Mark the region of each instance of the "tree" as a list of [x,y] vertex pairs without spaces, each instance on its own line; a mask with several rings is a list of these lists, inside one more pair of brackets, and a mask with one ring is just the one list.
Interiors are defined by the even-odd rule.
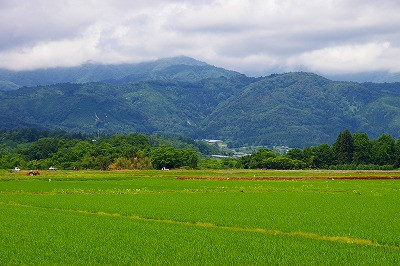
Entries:
[[251,157],[251,155],[245,155],[247,156],[240,157],[238,160],[237,167],[240,168],[246,169],[250,169]]
[[185,148],[187,149],[183,149],[180,151],[182,159],[182,166],[187,166],[191,168],[196,168],[198,163],[199,157],[197,152],[191,148]]
[[155,168],[160,169],[163,167],[172,168],[178,168],[183,166],[187,166],[193,168],[197,168],[198,159],[198,155],[196,151],[190,148],[182,149],[177,149],[173,147],[162,146],[151,150],[150,156],[152,163]]
[[150,155],[152,162],[153,166],[157,169],[161,169],[163,167],[171,168],[175,168],[178,167],[177,160],[178,162],[178,155],[175,148],[171,147],[162,146],[151,150]]
[[390,135],[382,134],[377,140],[373,142],[372,151],[373,162],[376,164],[381,165],[391,165],[395,164],[395,142],[394,140]]
[[261,148],[263,149],[260,149],[251,155],[250,158],[249,168],[255,169],[256,168],[267,168],[266,161],[269,158],[273,158],[277,156],[272,150],[265,148]]
[[109,168],[112,169],[116,170],[129,169],[133,169],[132,162],[132,161],[126,158],[116,158],[113,163],[109,165]]
[[400,139],[399,137],[396,141],[396,143],[394,145],[394,159],[395,167],[398,168],[400,167]]
[[345,131],[340,132],[335,143],[333,145],[333,149],[337,164],[351,164],[353,159],[354,146],[354,142],[353,137],[351,133],[347,128]]
[[356,164],[370,164],[372,161],[371,155],[372,151],[372,143],[369,139],[368,135],[365,133],[355,133],[353,137],[354,143],[353,162]]
[[322,144],[319,146],[314,148],[314,159],[313,164],[314,162],[315,167],[320,168],[328,168],[329,166],[334,164],[334,156],[332,148],[327,144]]
[[78,141],[70,150],[72,159],[75,161],[81,161],[85,156],[90,154],[94,152],[93,151],[94,147],[93,146],[90,142],[86,141]]
[[27,149],[23,151],[23,154],[25,154],[29,160],[38,160],[48,158],[51,154],[56,152],[58,149],[59,143],[59,139],[55,138],[42,138],[35,142]]
[[108,169],[108,168],[112,161],[111,160],[109,157],[102,155],[100,155],[95,158],[95,164],[96,168],[98,168],[102,170]]
[[286,154],[286,156],[290,158],[290,159],[299,160],[304,160],[304,158],[303,151],[301,149],[297,148],[292,148],[294,149],[290,149]]
[[303,160],[306,164],[307,167],[311,168],[315,168],[316,166],[314,160],[315,162],[315,147],[305,147],[303,151]]
[[26,161],[24,156],[20,154],[4,154],[0,159],[0,168],[3,169],[11,169],[16,167],[25,168],[26,164]]
[[398,168],[400,167],[400,138],[398,138],[395,144],[395,167]]

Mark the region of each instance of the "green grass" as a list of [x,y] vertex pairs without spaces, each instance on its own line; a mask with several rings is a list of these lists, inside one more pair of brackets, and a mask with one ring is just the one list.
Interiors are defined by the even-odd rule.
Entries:
[[255,170],[233,169],[231,170],[172,170],[168,171],[150,170],[115,171],[98,171],[94,170],[76,171],[42,171],[40,176],[31,177],[24,174],[28,171],[24,170],[18,173],[11,173],[10,171],[0,170],[0,180],[32,180],[53,178],[63,180],[117,180],[137,178],[141,177],[146,178],[185,178],[208,179],[225,179],[229,178],[244,179],[250,178],[254,179],[269,178],[322,178],[326,179],[335,178],[379,177],[386,178],[400,178],[400,171],[375,171],[353,170],[291,170]]
[[[22,173],[12,174],[4,171],[0,175],[0,264],[214,264],[299,264],[306,265],[339,264],[395,265],[400,263],[400,180],[342,180],[335,177],[364,176],[394,177],[398,172],[266,171],[129,171],[125,172],[71,171],[44,172],[38,177],[26,177]],[[254,180],[254,176],[317,176],[318,172],[325,180]],[[176,177],[201,177],[182,180]]]

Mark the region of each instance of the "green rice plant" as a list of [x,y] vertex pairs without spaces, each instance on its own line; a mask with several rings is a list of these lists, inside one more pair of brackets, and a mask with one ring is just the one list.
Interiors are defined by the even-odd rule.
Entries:
[[70,265],[106,264],[118,265],[122,264],[191,265],[207,265],[282,264],[311,265],[340,264],[363,264],[396,265],[400,258],[399,250],[388,247],[378,247],[295,237],[251,232],[214,227],[141,220],[118,216],[36,208],[21,206],[8,206],[0,205],[0,210],[3,215],[0,218],[0,249],[0,264],[30,264],[41,265],[45,264]]
[[[151,171],[46,171],[37,177],[27,177],[20,173],[0,172],[0,264],[217,264],[361,264],[398,265],[400,253],[400,211],[400,180],[387,178],[397,175],[397,172],[343,172],[327,171],[321,172],[322,180],[282,179],[265,180],[253,177],[259,175],[277,177],[317,177],[318,171]],[[372,176],[386,178],[376,180],[346,180],[339,177],[368,177]]]

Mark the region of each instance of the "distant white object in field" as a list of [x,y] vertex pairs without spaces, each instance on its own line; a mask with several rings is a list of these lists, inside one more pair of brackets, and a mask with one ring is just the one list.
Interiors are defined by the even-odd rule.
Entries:
[[20,170],[20,168],[18,167],[16,167],[12,170],[15,172],[19,172]]
[[165,167],[164,167],[160,170],[164,170],[165,172],[165,170],[167,171],[171,170]]
[[53,170],[54,171],[58,169],[52,166],[48,169],[51,170]]
[[49,182],[51,182],[51,179],[49,179]]

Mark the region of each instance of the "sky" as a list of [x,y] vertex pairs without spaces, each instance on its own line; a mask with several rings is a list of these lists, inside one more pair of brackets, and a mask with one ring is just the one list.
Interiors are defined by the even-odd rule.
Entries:
[[93,62],[105,64],[134,63],[176,56],[188,56],[218,66],[248,74],[261,74],[270,72],[303,70],[327,74],[345,74],[377,71],[400,72],[400,0],[307,0],[302,1],[286,0],[200,0],[196,1],[140,0],[131,1],[123,0],[0,0],[0,67],[15,70],[26,70],[64,66],[77,66],[84,63]]

